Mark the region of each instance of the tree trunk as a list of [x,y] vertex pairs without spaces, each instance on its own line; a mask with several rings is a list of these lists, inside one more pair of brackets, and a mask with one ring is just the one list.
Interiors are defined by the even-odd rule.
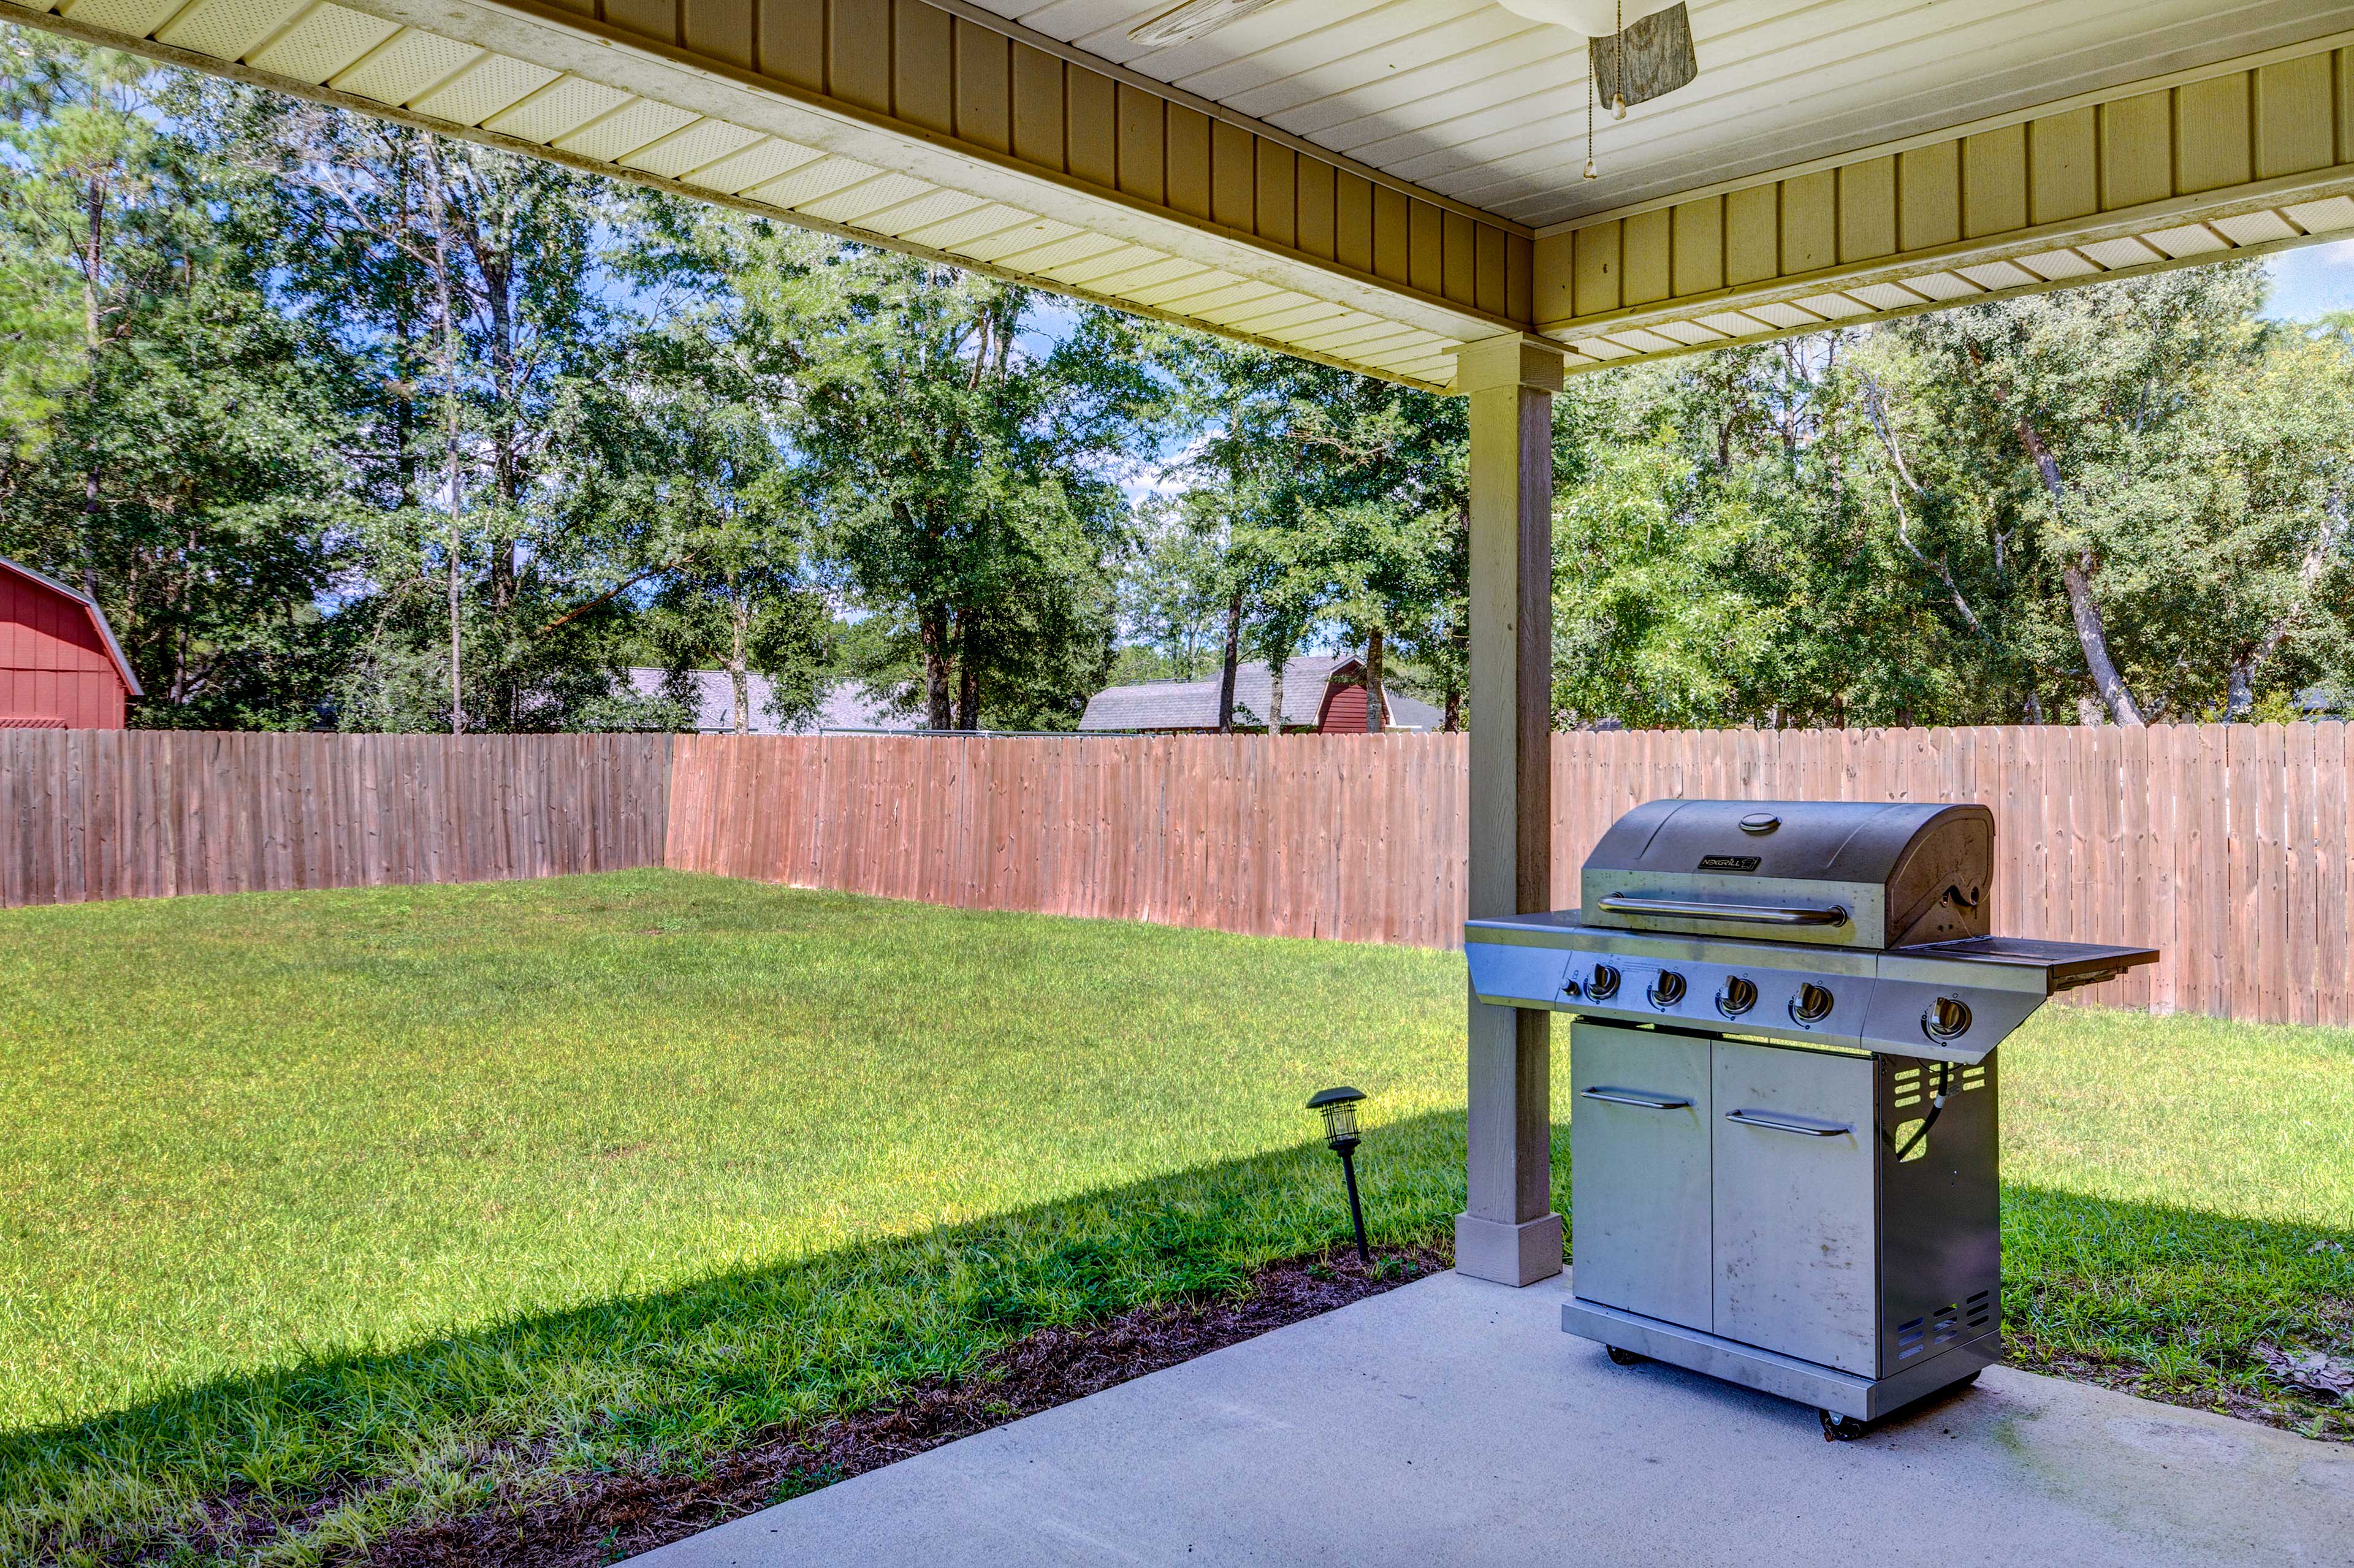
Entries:
[[[100,379],[98,365],[101,337],[100,281],[102,261],[106,194],[103,183],[95,176],[89,181],[86,196],[86,229],[82,260],[85,319],[85,405],[94,440]],[[102,505],[98,450],[93,444],[84,476],[82,534],[82,583],[84,594],[95,600],[99,590],[98,539]]]
[[449,512],[447,588],[450,647],[450,733],[461,734],[465,727],[461,678],[462,632],[461,626],[462,498],[460,411],[457,381],[459,372],[458,333],[451,276],[450,217],[443,190],[440,157],[428,138],[425,157],[426,185],[434,233],[436,310],[440,318],[443,387],[445,498]]
[[[2105,625],[2092,590],[2093,556],[2089,547],[2081,552],[2077,560],[2063,567],[2062,575],[2079,641],[2096,688],[2111,716],[2120,725],[2139,726],[2145,723],[2133,695],[2115,665],[2106,643]],[[2067,497],[2058,468],[2032,423],[2022,414],[2017,429],[2057,514],[2065,517]]]
[[1239,657],[1243,594],[1237,588],[1231,596],[1227,613],[1217,715],[1217,731],[1222,734],[1232,734],[1234,726],[1235,696]]
[[734,734],[746,736],[751,733],[749,719],[750,694],[747,654],[748,631],[749,616],[748,606],[744,596],[731,588],[729,609],[732,639],[731,652],[727,666],[731,683]]
[[1369,634],[1365,671],[1366,705],[1366,733],[1378,734],[1384,732],[1386,719],[1384,681],[1384,632],[1376,627]]
[[493,462],[493,482],[500,510],[496,534],[491,544],[490,587],[493,604],[504,612],[514,598],[519,576],[516,557],[519,546],[512,528],[520,509],[524,482],[519,409],[518,361],[511,292],[516,257],[510,251],[485,253],[478,249],[475,263],[482,278],[488,312],[493,395],[496,404]]
[[944,609],[936,609],[921,616],[919,629],[922,646],[927,702],[927,728],[944,731],[951,727],[950,700],[947,643],[947,615]]
[[1275,657],[1269,657],[1269,703],[1270,712],[1267,717],[1267,733],[1272,737],[1278,737],[1283,734],[1284,712],[1284,671],[1286,660]]
[[2089,550],[2076,562],[2064,567],[2062,574],[2077,633],[2097,691],[2113,720],[2122,726],[2141,726],[2144,722],[2137,705],[2111,656],[2100,611],[2092,591],[2090,578],[2091,561]]
[[959,660],[956,727],[961,731],[972,731],[978,729],[978,712],[979,703],[977,672],[969,653]]

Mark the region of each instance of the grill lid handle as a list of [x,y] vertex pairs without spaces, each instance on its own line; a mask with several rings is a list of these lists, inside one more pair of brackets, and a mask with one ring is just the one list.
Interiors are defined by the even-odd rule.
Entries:
[[1599,900],[1600,908],[1617,915],[1659,916],[1776,926],[1834,927],[1846,925],[1850,916],[1842,906],[1766,906],[1705,899],[1690,899],[1613,893]]

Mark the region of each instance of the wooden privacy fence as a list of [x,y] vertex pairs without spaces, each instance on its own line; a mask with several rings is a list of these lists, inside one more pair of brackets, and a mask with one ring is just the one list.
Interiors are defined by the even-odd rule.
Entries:
[[[521,877],[658,865],[945,904],[1137,919],[1246,932],[1450,947],[1465,909],[1466,752],[1461,736],[1117,738],[372,736],[14,730],[0,735],[0,903]],[[1554,905],[1575,904],[1577,867],[1596,837],[1625,809],[1658,796],[1982,800],[1997,813],[1996,930],[2147,945],[2165,950],[2161,964],[2081,994],[2092,1001],[2281,1022],[2354,1023],[2348,725],[1619,733],[1554,737]]]
[[0,731],[0,906],[121,897],[514,878],[663,864],[671,736],[337,736],[153,731]]
[[[1445,736],[1020,739],[681,737],[673,752],[668,863],[675,867],[944,904],[1117,917],[1250,932],[1445,947],[1458,944],[1465,909],[1466,754],[1463,736]],[[1597,835],[1627,808],[1659,796],[1982,800],[1998,817],[1994,926],[2005,934],[2148,944],[2165,950],[2162,963],[2073,996],[2102,1003],[2280,1022],[2354,1023],[2354,953],[2349,953],[2348,725],[1831,731],[1617,732],[1554,737],[1554,905],[1575,905],[1577,868]]]

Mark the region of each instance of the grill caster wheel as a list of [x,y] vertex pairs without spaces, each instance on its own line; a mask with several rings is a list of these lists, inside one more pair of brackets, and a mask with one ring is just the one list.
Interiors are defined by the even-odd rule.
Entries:
[[1642,1363],[1647,1358],[1638,1353],[1615,1346],[1606,1346],[1608,1357],[1616,1364],[1621,1366],[1635,1366]]
[[1837,1415],[1826,1409],[1818,1409],[1825,1442],[1843,1442],[1856,1440],[1865,1436],[1869,1424],[1852,1417]]

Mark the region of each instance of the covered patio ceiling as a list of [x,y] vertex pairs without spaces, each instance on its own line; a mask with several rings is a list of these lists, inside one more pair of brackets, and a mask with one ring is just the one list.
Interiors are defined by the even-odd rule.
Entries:
[[1278,0],[1193,42],[1146,49],[1129,33],[1168,5],[1112,0],[61,0],[46,11],[0,2],[0,13],[93,40],[922,254],[1415,385],[1447,388],[1463,343],[1530,333],[1564,346],[1569,371],[2292,245],[2354,228],[2354,5],[2311,0],[1695,0],[1697,81],[1598,126],[1598,179],[1586,180],[1585,40],[1479,0]]

